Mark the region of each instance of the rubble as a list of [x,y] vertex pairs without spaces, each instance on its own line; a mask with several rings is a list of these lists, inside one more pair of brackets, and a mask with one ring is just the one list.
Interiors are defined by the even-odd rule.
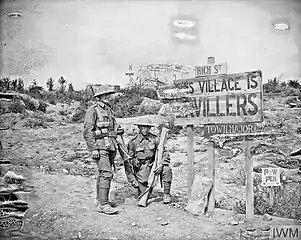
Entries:
[[270,215],[266,214],[264,214],[263,219],[265,221],[271,221],[272,219],[272,217]]
[[4,176],[4,181],[9,184],[13,184],[15,183],[17,184],[21,184],[26,180],[22,177],[24,176],[18,175],[15,173],[11,171],[8,171]]
[[143,100],[139,107],[139,110],[143,112],[154,113],[156,113],[160,108],[162,104],[159,100],[155,100],[145,97],[143,97]]

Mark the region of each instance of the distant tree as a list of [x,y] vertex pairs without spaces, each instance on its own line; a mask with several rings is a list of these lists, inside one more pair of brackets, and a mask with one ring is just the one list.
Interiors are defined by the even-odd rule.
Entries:
[[21,93],[25,92],[24,91],[24,82],[22,78],[18,78],[17,81],[17,91]]
[[10,81],[11,87],[12,90],[15,91],[17,90],[17,85],[18,81],[19,80],[15,79]]
[[53,91],[54,89],[54,81],[51,76],[47,81],[46,85],[47,83],[47,87],[49,91]]
[[299,89],[300,88],[301,90],[301,84],[297,81],[299,80],[289,80],[288,85],[288,86],[292,88]]
[[60,85],[60,92],[65,92],[65,87],[66,89],[65,83],[66,85],[67,81],[62,75],[58,81]]
[[5,77],[3,78],[2,78],[0,83],[1,85],[1,90],[2,88],[5,92],[6,91],[10,89],[10,78],[9,77]]
[[38,86],[36,79],[33,79],[32,83],[29,87],[28,89],[30,93],[35,94],[39,94],[43,89],[43,87],[42,86]]
[[69,83],[68,88],[68,92],[74,92],[74,88],[72,83]]
[[280,84],[281,88],[284,88],[284,90],[287,86],[286,82],[281,82],[281,86]]

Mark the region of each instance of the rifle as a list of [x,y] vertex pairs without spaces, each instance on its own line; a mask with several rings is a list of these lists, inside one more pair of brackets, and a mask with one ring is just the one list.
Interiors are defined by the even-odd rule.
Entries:
[[124,162],[124,166],[125,172],[128,182],[132,183],[132,182],[136,180],[134,176],[133,169],[131,163],[129,161],[130,157],[128,153],[127,152],[123,136],[120,135],[122,142],[121,144],[119,141],[116,141],[119,153]]
[[152,166],[148,181],[149,186],[144,193],[143,193],[139,196],[140,200],[137,206],[146,207],[149,196],[153,189],[156,185],[158,181],[160,176],[159,174],[155,174],[155,171],[161,162],[162,161],[164,146],[166,139],[168,131],[168,129],[167,128],[163,128],[161,133],[160,140],[158,148],[156,152],[155,160]]

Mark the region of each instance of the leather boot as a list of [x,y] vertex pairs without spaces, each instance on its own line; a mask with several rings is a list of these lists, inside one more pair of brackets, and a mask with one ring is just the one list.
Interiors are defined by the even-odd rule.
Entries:
[[171,182],[164,182],[163,188],[164,187],[163,203],[163,204],[167,204],[171,203],[171,197],[170,192],[171,186]]
[[[110,201],[109,200],[109,204],[111,207],[115,207],[117,204],[116,202]],[[95,202],[96,203],[94,203],[96,207],[99,205],[99,201],[96,197]]]
[[103,213],[104,213],[109,215],[118,213],[119,210],[116,208],[112,208],[109,203],[108,199],[109,195],[109,188],[101,188],[99,189],[100,197],[99,204],[97,208],[97,211]]

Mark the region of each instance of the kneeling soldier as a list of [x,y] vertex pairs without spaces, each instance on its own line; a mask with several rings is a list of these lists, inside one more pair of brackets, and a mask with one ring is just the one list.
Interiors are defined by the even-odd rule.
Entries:
[[[142,118],[139,122],[135,124],[139,129],[139,133],[133,138],[129,141],[128,146],[128,152],[131,158],[131,163],[133,167],[135,177],[138,183],[138,192],[139,196],[144,193],[148,186],[148,178],[150,174],[153,162],[155,161],[155,157],[156,153],[159,143],[159,137],[151,133],[150,132],[151,127],[155,127],[154,126],[149,118]],[[171,198],[170,193],[172,178],[172,171],[169,165],[170,163],[170,157],[168,153],[164,150],[162,161],[157,168],[155,173],[160,175],[164,190],[163,203],[167,204],[171,202]]]
[[122,135],[124,131],[120,126],[118,126],[114,117],[111,109],[108,105],[108,102],[112,94],[117,92],[106,84],[101,86],[91,86],[94,93],[93,97],[98,102],[92,106],[87,110],[85,118],[83,135],[93,159],[95,159],[98,169],[98,174],[96,182],[96,199],[98,203],[97,211],[107,214],[114,214],[118,212],[118,209],[110,206],[108,201],[111,182],[113,175],[112,167],[115,168],[114,161],[117,151],[117,145],[116,140],[117,134]]

